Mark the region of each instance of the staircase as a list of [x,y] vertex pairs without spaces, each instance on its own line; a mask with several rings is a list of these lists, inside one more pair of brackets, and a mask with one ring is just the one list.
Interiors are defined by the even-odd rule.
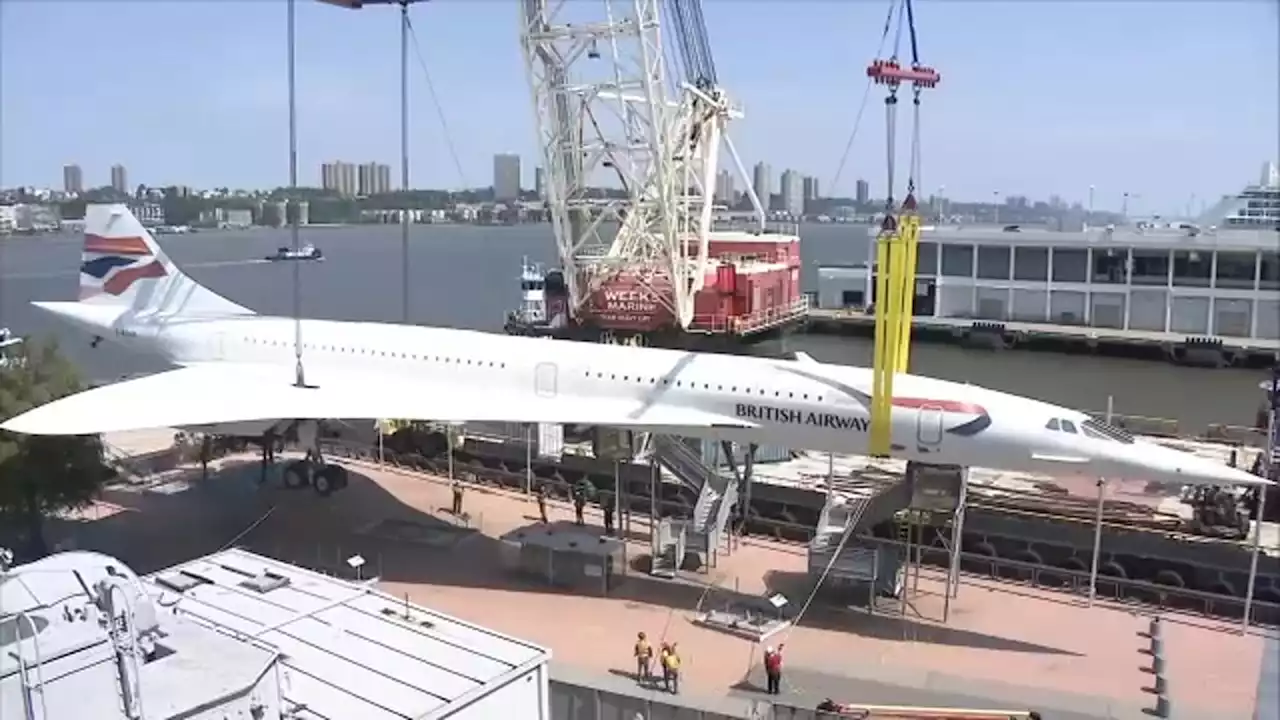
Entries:
[[650,572],[652,576],[668,579],[673,579],[682,564],[686,547],[685,536],[686,530],[684,521],[667,518],[661,518],[655,532],[651,533],[651,563]]
[[726,475],[717,467],[710,467],[704,462],[700,452],[690,443],[699,442],[668,435],[653,435],[651,447],[656,461],[697,494],[692,518],[688,524],[692,549],[706,551],[709,564],[714,564],[716,553],[727,536],[724,532],[738,498],[738,477],[736,471]]
[[[844,593],[844,602],[860,606],[880,594],[894,595],[899,591],[902,560],[896,553],[883,550],[876,544],[869,544],[857,538],[911,504],[913,485],[904,477],[867,477],[856,487],[854,495],[829,499],[823,509],[808,550],[808,571],[815,579],[827,571],[827,584]],[[839,545],[847,532],[849,536],[842,549]],[[839,555],[832,563],[832,555],[839,549]]]

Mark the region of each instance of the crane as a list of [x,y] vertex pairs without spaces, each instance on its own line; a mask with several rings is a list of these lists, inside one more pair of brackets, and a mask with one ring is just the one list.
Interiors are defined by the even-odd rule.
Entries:
[[[867,76],[875,83],[886,87],[885,110],[886,114],[887,188],[884,216],[876,241],[875,339],[870,437],[870,451],[873,456],[886,457],[891,453],[891,409],[894,375],[908,371],[920,219],[917,213],[916,187],[920,177],[920,111],[922,90],[937,87],[941,77],[936,70],[921,63],[912,0],[900,0],[891,7],[886,29],[897,19],[897,36],[892,55],[887,59],[874,59],[867,69]],[[905,196],[900,207],[895,207],[895,171],[898,92],[903,85],[911,86],[913,109],[911,150]],[[911,65],[903,66],[898,57],[904,28],[909,33]]]
[[[662,36],[662,0],[582,2],[578,0],[521,0],[523,15],[521,36],[547,176],[546,198],[570,300],[570,316],[577,320],[585,315],[594,292],[623,277],[638,303],[656,305],[683,330],[694,320],[693,298],[704,286],[711,260],[707,253],[721,146],[727,147],[740,177],[747,178],[744,166],[725,130],[730,120],[743,116],[719,85],[700,0],[666,0],[666,15],[677,50],[673,55],[681,74],[669,74]],[[758,198],[749,193],[763,228],[764,212]],[[617,192],[605,193],[603,186],[616,186]]]

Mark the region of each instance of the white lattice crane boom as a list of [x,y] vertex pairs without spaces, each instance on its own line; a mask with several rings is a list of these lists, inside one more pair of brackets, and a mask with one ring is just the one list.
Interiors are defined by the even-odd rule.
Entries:
[[[728,120],[738,115],[717,84],[698,0],[667,0],[685,78],[668,76],[659,0],[597,0],[523,0],[522,42],[537,116],[542,155],[547,171],[547,199],[575,318],[598,287],[623,273],[687,329],[693,318],[693,301],[708,271],[707,235],[710,231],[720,147]],[[595,187],[619,187],[622,197],[605,198]],[[739,174],[747,176],[730,143]]]

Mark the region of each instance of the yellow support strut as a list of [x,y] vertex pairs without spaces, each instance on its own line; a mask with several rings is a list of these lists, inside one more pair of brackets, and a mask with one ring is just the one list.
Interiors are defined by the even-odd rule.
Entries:
[[919,218],[910,209],[899,218],[887,217],[877,240],[875,319],[875,336],[869,454],[875,457],[890,457],[892,445],[892,404],[894,375],[908,371],[909,362],[919,228]]

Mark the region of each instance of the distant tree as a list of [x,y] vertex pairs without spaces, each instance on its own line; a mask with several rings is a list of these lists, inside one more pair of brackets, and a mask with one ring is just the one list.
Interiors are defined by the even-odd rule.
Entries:
[[[114,477],[114,471],[103,462],[102,445],[99,436],[26,436],[0,431],[0,527],[12,527],[27,546],[27,554],[35,558],[47,555],[48,547],[44,537],[44,519],[53,513],[88,506],[106,481]],[[82,389],[76,369],[52,342],[30,342],[9,349],[0,368],[0,418],[10,418],[41,404],[78,392]]]

